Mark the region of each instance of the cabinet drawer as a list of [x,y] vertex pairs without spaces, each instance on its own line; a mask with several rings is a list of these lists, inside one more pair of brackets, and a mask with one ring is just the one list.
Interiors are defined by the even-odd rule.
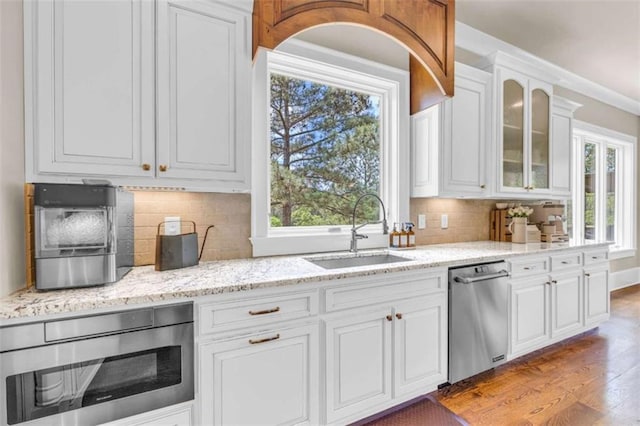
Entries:
[[284,320],[289,320],[318,315],[318,300],[317,291],[312,292],[304,292],[248,299],[230,302],[215,302],[200,304],[199,309],[199,334],[205,334],[257,326]]
[[573,253],[554,255],[551,256],[551,265],[552,271],[561,271],[577,267],[582,266],[582,253],[578,252],[577,253]]
[[529,258],[509,260],[511,276],[515,277],[538,274],[541,273],[548,273],[550,270],[550,263],[548,257],[539,257],[537,258]]
[[415,274],[410,277],[394,277],[386,276],[376,279],[370,277],[368,281],[342,285],[338,287],[329,288],[325,290],[325,307],[328,312],[386,302],[416,295],[429,294],[447,289],[447,277],[445,272],[438,274],[431,274],[427,273]]
[[604,249],[592,250],[583,252],[584,256],[584,265],[586,266],[599,263],[609,261],[609,252],[608,248],[602,248]]

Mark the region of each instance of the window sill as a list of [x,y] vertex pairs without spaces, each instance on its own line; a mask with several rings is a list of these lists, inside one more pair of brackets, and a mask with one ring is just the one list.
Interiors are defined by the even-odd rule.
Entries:
[[609,253],[609,259],[612,260],[634,257],[636,256],[636,249],[614,249],[612,248]]

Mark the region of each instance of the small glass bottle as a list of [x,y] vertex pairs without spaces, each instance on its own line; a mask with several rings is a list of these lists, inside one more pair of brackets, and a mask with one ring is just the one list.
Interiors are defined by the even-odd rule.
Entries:
[[408,247],[415,247],[416,243],[415,242],[415,233],[413,230],[414,224],[412,223],[406,223],[408,238],[407,248]]
[[399,233],[397,228],[398,224],[394,222],[394,226],[393,230],[390,235],[390,246],[395,248],[399,247],[400,241],[400,233]]
[[404,248],[408,246],[408,234],[403,224],[402,228],[400,232],[400,239],[399,246],[400,248]]

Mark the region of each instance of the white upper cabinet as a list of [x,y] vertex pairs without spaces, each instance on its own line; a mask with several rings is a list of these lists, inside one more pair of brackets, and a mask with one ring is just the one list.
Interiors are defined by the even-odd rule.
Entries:
[[488,193],[488,188],[486,175],[487,149],[490,132],[489,120],[490,116],[490,93],[491,75],[487,73],[462,64],[456,64],[456,72],[454,97],[443,103],[441,151],[440,196],[459,196],[464,195],[482,197]]
[[455,90],[454,97],[412,116],[411,121],[412,162],[411,166],[412,197],[449,196],[465,196],[484,197],[488,190],[485,166],[488,158],[487,148],[490,135],[489,117],[490,111],[490,94],[491,74],[456,62]]
[[570,160],[571,128],[572,114],[578,104],[562,100],[554,101],[552,78],[531,66],[500,51],[482,60],[479,66],[493,73],[493,111],[494,153],[488,163],[493,187],[492,195],[496,197],[543,198],[567,198],[570,194],[571,164]]
[[154,4],[145,0],[102,2],[88,2],[61,0],[34,0],[24,2],[25,36],[25,85],[27,181],[34,181],[42,174],[118,175],[125,176],[152,176],[154,159]]
[[224,192],[248,190],[250,122],[251,13],[243,4],[202,1],[158,0],[119,0],[107,1],[31,0],[25,2],[26,181],[77,181],[86,177],[104,177],[119,185],[170,186]]
[[552,138],[551,157],[552,159],[550,175],[551,181],[551,190],[554,195],[560,196],[571,197],[571,168],[572,162],[571,153],[573,121],[573,113],[582,105],[557,96],[554,96],[552,103],[551,132]]
[[243,114],[251,109],[249,84],[251,60],[250,39],[247,35],[250,15],[204,2],[158,0],[158,170],[161,177],[230,181],[239,186],[247,185],[246,176],[250,122]]

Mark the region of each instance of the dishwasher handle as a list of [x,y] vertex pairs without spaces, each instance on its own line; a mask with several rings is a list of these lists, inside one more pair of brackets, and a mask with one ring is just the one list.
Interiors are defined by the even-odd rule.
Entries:
[[474,276],[470,277],[465,277],[457,276],[453,279],[457,282],[467,284],[499,278],[510,276],[507,270],[502,270],[501,271],[494,273]]

